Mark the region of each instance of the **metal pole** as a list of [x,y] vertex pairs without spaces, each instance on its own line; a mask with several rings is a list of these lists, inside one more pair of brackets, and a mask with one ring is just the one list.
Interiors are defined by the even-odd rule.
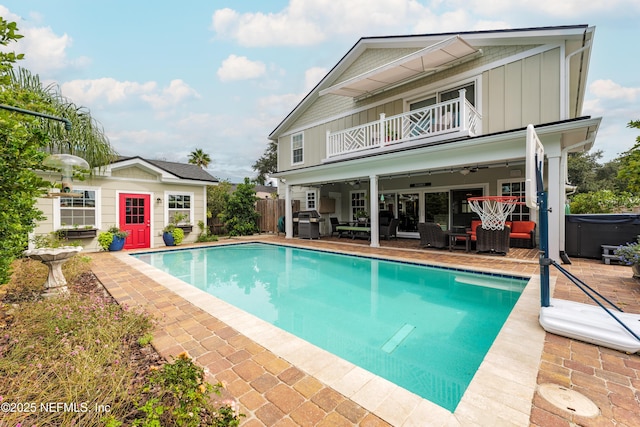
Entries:
[[0,104],[0,108],[7,110],[40,117],[49,119],[64,122],[65,126],[65,130],[70,131],[72,127],[71,123],[68,119],[50,115],[33,111],[11,106],[4,104]]
[[536,174],[537,196],[539,209],[540,241],[540,252],[539,256],[541,291],[541,307],[548,307],[550,304],[549,266],[552,261],[549,257],[548,249],[549,245],[548,238],[548,219],[547,194],[544,189],[543,179],[541,169],[541,163],[545,159],[538,159],[536,154]]

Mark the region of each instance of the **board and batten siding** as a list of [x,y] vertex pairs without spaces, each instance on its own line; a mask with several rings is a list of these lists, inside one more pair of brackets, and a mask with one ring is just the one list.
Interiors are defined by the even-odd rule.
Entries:
[[530,123],[536,124],[557,121],[561,119],[560,103],[560,48],[548,51],[494,68],[483,73],[483,97],[482,101],[483,123],[483,129],[486,134],[524,127]]
[[[352,98],[328,94],[317,98],[278,138],[279,153],[278,158],[278,170],[288,170],[318,165],[326,156],[326,130],[335,131],[357,126],[378,120],[381,112],[391,116],[404,112],[406,93],[410,93],[412,99],[418,97],[417,93],[423,88],[425,97],[437,90],[439,81],[455,79],[455,76],[526,51],[539,45],[518,46],[494,46],[482,47],[483,54],[477,58],[454,67],[371,97],[356,101]],[[400,49],[368,49],[333,83],[340,82],[410,53],[414,50]],[[304,132],[304,164],[291,166],[291,135],[300,131]],[[513,112],[508,119],[504,118],[504,101],[502,105],[492,105],[497,109],[502,111],[501,116],[496,123],[502,123],[502,130],[506,130],[506,123],[515,123],[517,111]],[[489,72],[485,72],[483,82],[483,99],[479,101],[484,109],[490,99],[487,94],[486,80]],[[509,64],[510,69],[522,69],[523,65],[522,61],[514,61],[513,65]],[[515,77],[509,83],[509,92],[513,92],[518,81]],[[501,85],[504,92],[504,82],[495,79],[493,87],[497,88]],[[490,78],[497,79],[504,70],[500,70]],[[323,123],[323,119],[339,116],[339,118]],[[539,65],[533,74],[541,73]],[[397,55],[390,55],[390,51],[396,51]],[[523,78],[528,77],[521,74],[520,84]],[[488,117],[485,110],[482,117]],[[524,117],[532,117],[528,112]],[[510,106],[515,101],[509,100]],[[484,131],[488,132],[487,128],[483,127]],[[383,102],[386,97],[389,101]],[[368,104],[371,108],[365,109]],[[556,105],[555,110],[560,110]]]

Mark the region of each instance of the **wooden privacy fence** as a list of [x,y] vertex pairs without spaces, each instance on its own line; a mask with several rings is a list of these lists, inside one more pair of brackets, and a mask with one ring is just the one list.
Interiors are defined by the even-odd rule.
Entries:
[[[284,199],[259,199],[256,204],[256,210],[260,215],[258,219],[258,229],[260,233],[265,232],[278,233],[278,219],[285,216],[286,200]],[[296,212],[300,210],[300,201],[295,199],[292,203],[292,212]]]

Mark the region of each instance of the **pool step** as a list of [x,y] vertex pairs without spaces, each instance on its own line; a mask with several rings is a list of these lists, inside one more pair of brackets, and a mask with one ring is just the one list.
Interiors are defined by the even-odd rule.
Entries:
[[382,346],[382,350],[388,353],[392,353],[399,345],[416,327],[407,323],[406,323]]

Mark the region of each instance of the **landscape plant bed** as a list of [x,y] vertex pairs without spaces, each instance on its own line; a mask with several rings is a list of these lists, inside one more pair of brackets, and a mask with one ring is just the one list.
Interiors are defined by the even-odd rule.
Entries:
[[40,291],[48,270],[41,263],[26,259],[15,262],[11,283],[0,287],[0,403],[11,410],[3,411],[2,420],[7,425],[51,425],[160,426],[169,425],[192,426],[238,426],[240,416],[232,405],[218,403],[211,393],[219,391],[220,385],[212,385],[204,381],[204,370],[194,364],[185,352],[169,363],[164,361],[150,344],[153,321],[144,312],[119,306],[90,271],[87,257],[76,256],[64,266],[70,292],[69,297],[43,299]]

